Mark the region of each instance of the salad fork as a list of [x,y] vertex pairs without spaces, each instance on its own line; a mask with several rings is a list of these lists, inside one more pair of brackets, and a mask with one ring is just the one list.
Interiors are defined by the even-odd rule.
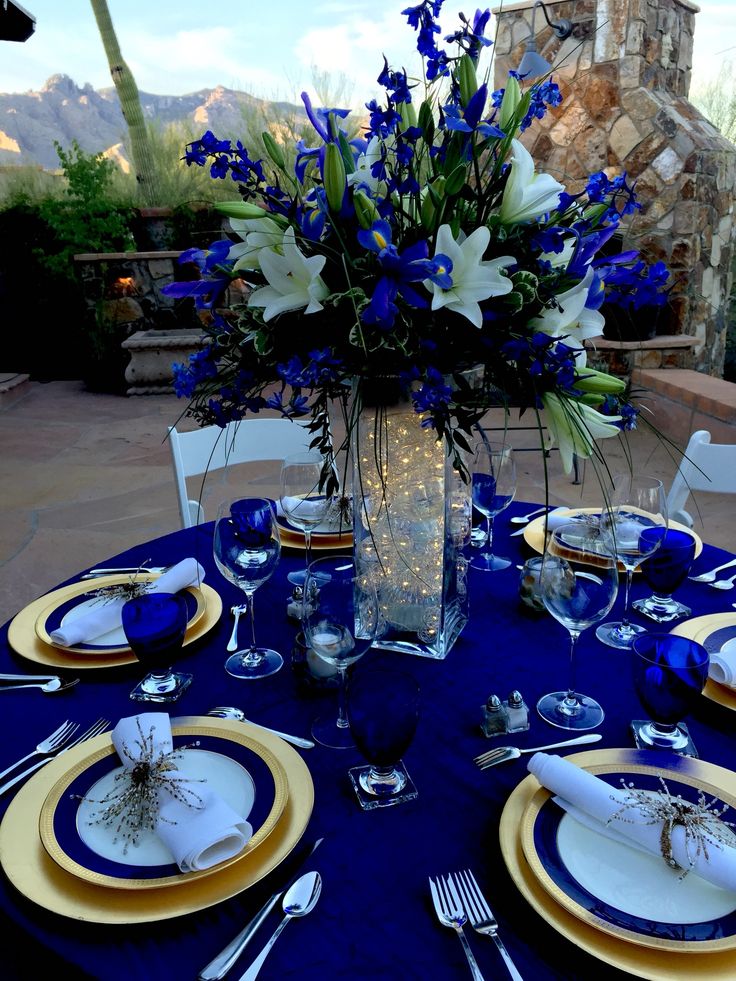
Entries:
[[45,739],[39,742],[35,750],[18,760],[0,773],[0,779],[17,767],[37,755],[45,755],[52,754],[65,743],[78,728],[78,724],[68,720],[63,723],[51,734]]
[[13,778],[0,786],[0,795],[4,793],[36,770],[52,760],[57,758],[75,746],[102,733],[108,729],[110,724],[107,720],[101,718],[95,723],[83,734],[56,751],[53,755],[49,755],[31,765]]
[[733,566],[736,565],[736,559],[733,559],[728,562],[719,566],[714,569],[696,576],[692,576],[688,577],[689,581],[705,583],[712,583],[715,581],[717,573]]
[[546,750],[596,742],[600,741],[602,737],[600,734],[586,734],[575,738],[538,747],[522,748],[514,746],[505,746],[497,747],[474,758],[474,761],[482,770],[499,763],[518,758],[523,754],[533,753]]
[[492,938],[503,958],[510,975],[516,981],[523,981],[522,977],[518,971],[498,934],[498,924],[479,887],[471,870],[465,870],[449,878],[453,879],[462,898],[462,906],[473,929],[477,932]]
[[454,928],[462,944],[474,981],[485,981],[476,961],[462,927],[466,923],[467,918],[460,904],[456,889],[448,875],[446,884],[441,876],[437,876],[437,884],[429,876],[429,884],[436,915],[443,926]]

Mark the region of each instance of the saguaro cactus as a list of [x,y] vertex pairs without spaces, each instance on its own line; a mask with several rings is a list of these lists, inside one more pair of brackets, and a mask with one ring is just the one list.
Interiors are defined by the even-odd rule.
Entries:
[[133,76],[122,56],[106,0],[90,0],[101,36],[110,68],[112,79],[116,88],[125,120],[129,131],[131,152],[141,201],[145,206],[156,206],[156,196],[154,160],[146,127],[137,86]]

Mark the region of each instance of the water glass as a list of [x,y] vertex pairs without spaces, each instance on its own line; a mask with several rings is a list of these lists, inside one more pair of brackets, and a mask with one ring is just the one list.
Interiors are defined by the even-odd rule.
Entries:
[[137,659],[151,670],[129,695],[135,701],[166,702],[176,701],[192,682],[192,675],[173,671],[171,665],[181,651],[188,622],[188,609],[186,600],[183,595],[164,593],[147,593],[127,601],[122,608],[122,625],[127,640]]
[[215,525],[213,544],[214,559],[219,571],[227,580],[241,589],[247,597],[251,623],[251,644],[249,648],[234,653],[225,662],[226,671],[236,678],[248,680],[270,676],[281,668],[284,660],[276,650],[256,646],[254,615],[254,592],[273,575],[280,558],[280,541],[275,509],[271,501],[259,498],[245,498],[221,505]]
[[472,500],[474,507],[484,515],[487,534],[478,553],[474,555],[470,563],[472,567],[484,571],[498,571],[508,568],[512,560],[493,555],[493,522],[496,515],[510,505],[516,492],[516,471],[512,447],[503,444],[481,441],[474,454],[472,477]]
[[302,585],[312,560],[311,543],[313,530],[325,519],[328,511],[330,500],[320,489],[324,460],[323,456],[316,452],[307,452],[287,456],[282,463],[280,478],[280,504],[284,515],[290,524],[302,531],[305,539],[306,565],[304,570],[289,573],[287,578],[294,584]]
[[326,746],[339,749],[353,748],[354,744],[346,709],[346,670],[366,653],[376,638],[379,630],[379,608],[375,585],[369,577],[358,570],[353,560],[343,555],[316,560],[309,566],[303,592],[302,609],[302,623],[306,645],[320,658],[337,669],[339,682],[338,716],[319,717],[312,725],[312,738]]
[[610,548],[624,568],[626,576],[626,585],[622,620],[602,624],[596,631],[597,638],[609,646],[626,650],[631,649],[634,638],[645,632],[644,628],[629,621],[629,598],[633,573],[637,567],[660,547],[666,532],[668,522],[666,500],[663,484],[659,479],[646,476],[635,476],[629,473],[614,474],[613,482],[614,490],[609,506],[601,512],[600,525],[602,535],[607,539]]
[[[638,612],[658,623],[664,623],[691,615],[693,610],[672,598],[672,594],[684,581],[691,569],[695,555],[695,540],[689,532],[668,529],[662,542],[653,555],[642,563],[641,572],[643,580],[653,591],[651,596],[635,601],[632,605]],[[642,537],[653,534],[660,535],[658,530],[646,529],[642,533]]]
[[411,674],[391,668],[382,667],[359,671],[351,679],[348,691],[348,716],[352,733],[358,749],[369,765],[352,768],[348,771],[358,802],[363,810],[391,806],[416,798],[417,791],[401,759],[413,740],[419,717],[419,686]]
[[537,711],[544,720],[556,727],[573,730],[587,730],[597,727],[603,721],[604,712],[599,703],[592,698],[577,692],[575,685],[576,645],[581,632],[603,619],[611,609],[618,591],[618,566],[605,541],[596,528],[578,522],[566,524],[555,530],[549,539],[540,571],[539,587],[542,600],[547,610],[568,630],[570,637],[570,664],[568,689],[544,695],[537,704]]
[[636,692],[651,721],[632,723],[639,745],[657,749],[684,750],[690,745],[689,735],[680,720],[693,709],[704,687],[708,676],[709,653],[699,644],[686,638],[664,633],[647,633],[635,638],[633,645],[633,675]]

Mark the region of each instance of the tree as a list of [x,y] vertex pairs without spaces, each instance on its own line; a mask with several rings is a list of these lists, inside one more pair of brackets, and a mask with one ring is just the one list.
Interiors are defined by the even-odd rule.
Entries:
[[736,142],[736,70],[733,62],[724,62],[717,77],[709,82],[704,86],[692,92],[690,97],[692,102],[727,139]]
[[154,206],[157,202],[154,159],[136,82],[121,53],[106,0],[90,0],[100,33],[110,68],[112,79],[116,88],[129,133],[131,153],[141,201],[147,206]]

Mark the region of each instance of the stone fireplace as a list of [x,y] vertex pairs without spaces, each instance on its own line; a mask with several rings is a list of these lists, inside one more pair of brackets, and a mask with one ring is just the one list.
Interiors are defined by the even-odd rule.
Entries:
[[[538,167],[576,190],[589,174],[603,169],[610,175],[626,171],[635,184],[643,208],[624,228],[624,248],[639,248],[649,260],[664,259],[676,279],[668,305],[657,325],[657,333],[680,336],[682,350],[693,349],[686,366],[715,375],[722,374],[725,349],[727,313],[732,284],[736,150],[687,100],[690,84],[693,35],[698,7],[686,0],[554,0],[546,5],[551,20],[569,19],[574,24],[572,36],[560,41],[539,15],[536,19],[535,32],[538,52],[552,65],[552,78],[559,84],[564,102],[527,130],[524,139]],[[494,10],[498,29],[495,48],[495,88],[503,87],[509,70],[518,67],[530,29],[532,0]]]

